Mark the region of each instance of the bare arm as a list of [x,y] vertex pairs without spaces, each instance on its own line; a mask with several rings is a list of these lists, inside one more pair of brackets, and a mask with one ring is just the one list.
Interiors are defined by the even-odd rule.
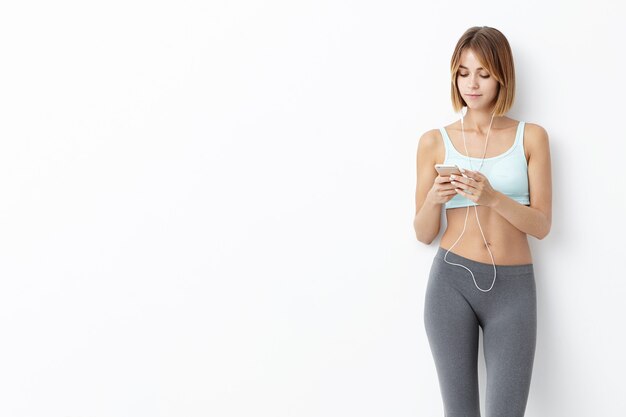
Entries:
[[530,207],[522,205],[501,193],[497,192],[496,197],[490,207],[506,219],[518,229],[539,239],[543,239],[549,232],[551,228],[552,196],[551,165],[548,135],[544,128],[538,125],[528,123],[526,128],[525,141],[529,150],[528,171],[530,202]]
[[496,204],[490,207],[505,218],[514,226],[521,231],[531,235],[539,239],[543,239],[548,233],[550,229],[550,222],[546,215],[541,210],[526,206],[521,204],[499,192]]
[[[426,244],[430,244],[438,234],[440,229],[441,212],[442,204],[451,199],[455,193],[448,183],[444,183],[442,178],[440,178],[434,168],[436,161],[436,157],[438,138],[433,130],[423,134],[419,141],[416,160],[417,172],[417,180],[415,198],[415,215],[413,223],[416,237],[419,241]],[[444,187],[448,187],[447,191]]]

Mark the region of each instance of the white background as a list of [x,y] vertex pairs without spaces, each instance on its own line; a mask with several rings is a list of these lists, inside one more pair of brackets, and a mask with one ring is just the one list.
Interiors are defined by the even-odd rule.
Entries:
[[[624,243],[626,200],[623,193],[624,133],[624,14],[615,2],[463,2],[277,1],[145,2],[2,2],[0,14],[0,415],[10,417],[212,416],[226,417],[443,416],[436,373],[423,326],[423,298],[430,265],[440,238],[428,247],[414,239],[415,150],[421,133],[455,121],[449,97],[449,60],[457,40],[469,26],[495,26],[508,37],[514,53],[518,84],[516,104],[508,116],[544,126],[550,135],[553,169],[553,226],[544,241],[530,237],[538,290],[538,340],[527,417],[620,416],[626,407],[622,378],[626,369]],[[481,395],[484,399],[484,360],[480,357]]]

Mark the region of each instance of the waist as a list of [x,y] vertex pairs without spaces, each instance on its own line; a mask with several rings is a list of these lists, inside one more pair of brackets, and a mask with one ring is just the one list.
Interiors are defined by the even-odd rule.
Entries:
[[[475,273],[484,274],[493,274],[493,266],[490,260],[490,263],[481,262],[465,257],[443,248],[439,247],[435,255],[435,258],[443,261],[444,257],[449,262],[461,264],[470,269]],[[495,261],[496,269],[507,276],[526,275],[524,274],[534,273],[534,266],[532,263],[528,263],[511,265],[503,265]]]
[[[532,264],[532,257],[526,234],[515,227],[499,214],[486,206],[476,206],[480,223],[480,228],[477,221],[474,207],[469,207],[469,214],[466,207],[446,210],[447,227],[442,237],[440,245],[445,250],[452,248],[452,253],[492,265],[492,256],[496,264],[505,265]],[[467,215],[467,224],[464,223]]]

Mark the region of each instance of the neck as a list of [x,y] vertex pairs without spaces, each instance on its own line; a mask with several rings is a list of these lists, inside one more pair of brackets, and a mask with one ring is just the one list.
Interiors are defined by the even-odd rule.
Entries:
[[[464,125],[466,130],[474,130],[481,134],[485,135],[489,129],[490,124],[492,131],[495,127],[500,117],[496,116],[493,116],[493,113],[488,111],[482,110],[473,110],[467,107],[467,112],[464,117]],[[493,117],[493,123],[492,120],[492,115]]]

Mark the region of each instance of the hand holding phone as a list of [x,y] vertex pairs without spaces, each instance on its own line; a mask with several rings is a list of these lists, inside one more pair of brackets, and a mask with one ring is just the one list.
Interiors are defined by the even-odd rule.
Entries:
[[460,176],[465,176],[459,167],[455,165],[435,164],[435,169],[440,174],[436,177],[432,187],[427,197],[433,202],[439,204],[443,204],[451,200],[457,193],[455,190],[456,186],[452,185],[451,182],[450,175],[453,174]]
[[442,176],[449,176],[452,174],[463,176],[463,175],[460,168],[456,165],[435,164],[435,168],[441,177]]

